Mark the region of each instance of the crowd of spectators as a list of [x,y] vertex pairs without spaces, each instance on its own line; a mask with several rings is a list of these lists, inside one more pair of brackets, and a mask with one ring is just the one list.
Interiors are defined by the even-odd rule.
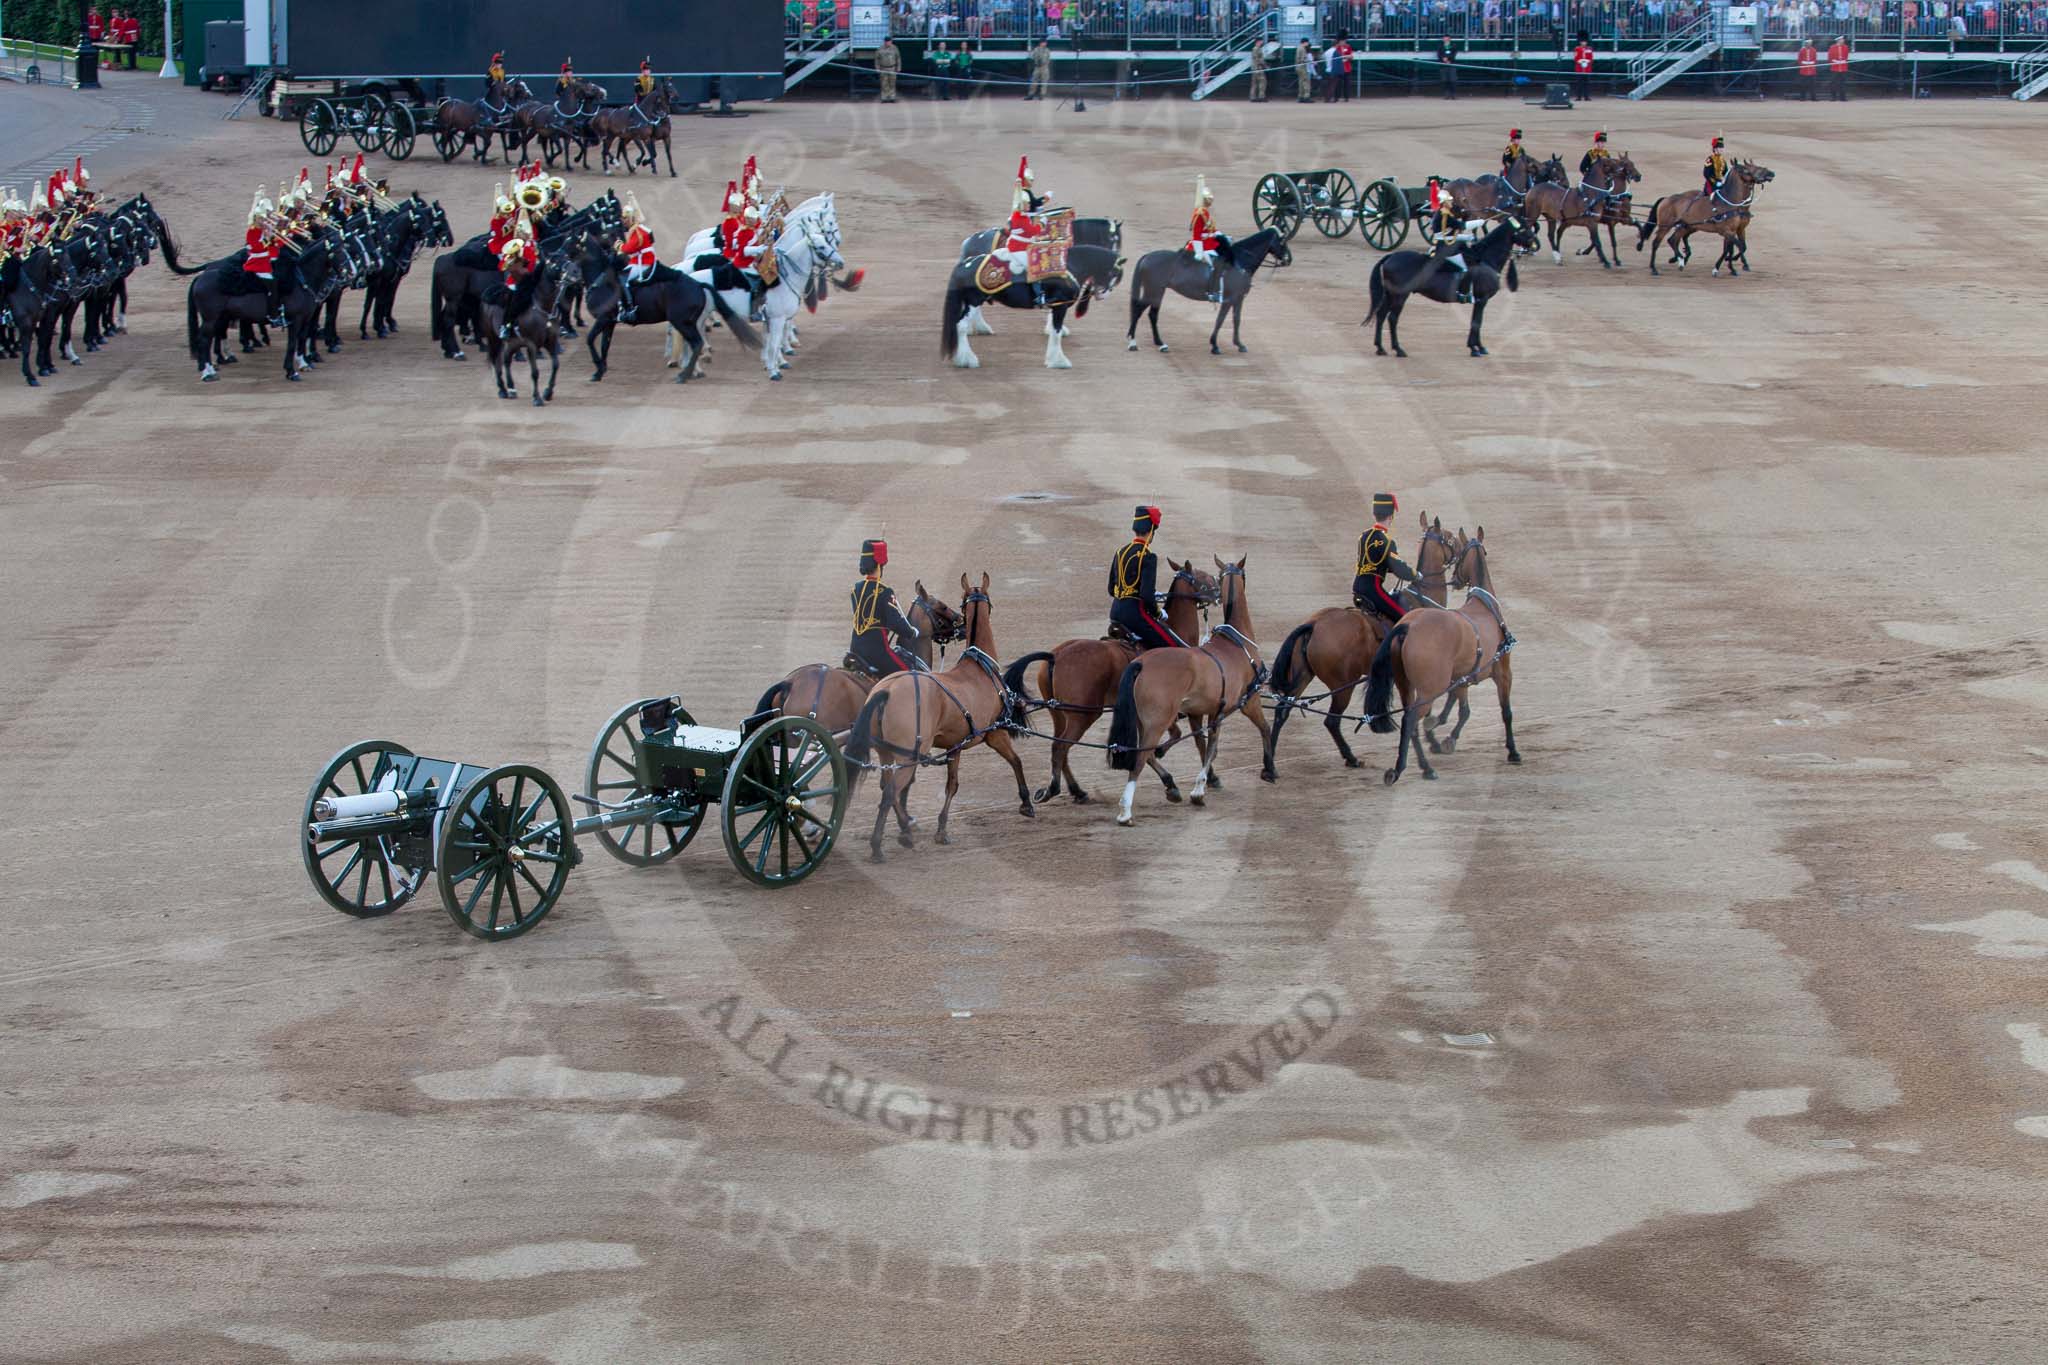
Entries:
[[[1650,40],[1687,26],[1707,9],[1705,0],[1319,0],[1321,27],[1325,35],[1345,31],[1358,43],[1457,39],[1469,42],[1509,38],[1550,43],[1585,30],[1597,40]],[[894,0],[888,6],[891,30],[896,37],[947,41],[1044,37],[1053,42],[1135,38],[1217,38],[1237,32],[1263,12],[1278,33],[1282,0]],[[2048,38],[2048,0],[1763,0],[1765,37],[1778,38],[1826,37],[1982,40],[2003,37]],[[850,18],[851,0],[790,0],[785,8],[792,33],[844,30]]]

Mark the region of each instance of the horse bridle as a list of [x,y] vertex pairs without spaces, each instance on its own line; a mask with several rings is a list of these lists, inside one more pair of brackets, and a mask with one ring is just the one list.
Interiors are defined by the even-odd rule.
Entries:
[[1473,539],[1468,541],[1464,549],[1453,554],[1450,566],[1449,581],[1451,589],[1468,590],[1476,584],[1476,578],[1467,576],[1464,566],[1467,558],[1476,553],[1482,566],[1486,564],[1487,552],[1482,540]]
[[912,608],[923,608],[927,621],[931,623],[930,643],[939,649],[965,638],[964,622],[956,616],[951,626],[941,626],[933,608],[943,605],[920,589],[912,600]]

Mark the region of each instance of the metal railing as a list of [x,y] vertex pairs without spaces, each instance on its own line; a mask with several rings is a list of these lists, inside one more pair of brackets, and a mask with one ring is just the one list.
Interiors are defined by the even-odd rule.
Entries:
[[1222,37],[1189,61],[1190,78],[1199,87],[1241,58],[1247,57],[1254,40],[1263,41],[1277,21],[1277,16],[1270,20],[1265,13],[1254,13],[1235,30]]
[[0,36],[0,76],[27,82],[39,82],[68,85],[76,82],[76,50],[53,45]]
[[1641,85],[1662,69],[1710,39],[1714,30],[1714,14],[1710,11],[1701,15],[1685,27],[1671,33],[1655,46],[1631,57],[1628,66],[1628,83],[1632,87]]

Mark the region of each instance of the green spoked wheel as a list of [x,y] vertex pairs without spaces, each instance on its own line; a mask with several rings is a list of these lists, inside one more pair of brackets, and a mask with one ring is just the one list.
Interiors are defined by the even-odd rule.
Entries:
[[1410,207],[1402,189],[1391,180],[1381,180],[1368,185],[1359,198],[1358,219],[1361,232],[1369,245],[1378,250],[1389,251],[1399,246],[1408,235],[1410,224]]
[[1300,228],[1306,211],[1300,191],[1292,179],[1279,173],[1270,173],[1259,180],[1254,191],[1253,217],[1259,229],[1274,228],[1283,234],[1284,239],[1291,240]]
[[1358,215],[1360,198],[1355,182],[1348,174],[1340,170],[1328,171],[1321,184],[1310,188],[1307,195],[1309,214],[1319,232],[1331,239],[1341,238],[1350,232]]
[[444,905],[458,926],[477,937],[496,942],[522,935],[540,921],[558,900],[575,859],[568,802],[557,784],[540,769],[527,765],[509,765],[490,770],[469,785],[443,818],[437,850],[437,873]]
[[334,106],[324,99],[316,99],[307,105],[301,114],[299,122],[302,141],[307,150],[316,157],[323,157],[331,153],[338,140],[340,126],[339,117]]
[[380,96],[367,96],[360,106],[351,111],[349,133],[360,150],[367,154],[382,151],[386,130],[383,119],[387,104]]
[[792,885],[811,874],[827,856],[840,831],[850,795],[846,762],[828,730],[806,716],[781,716],[756,729],[741,746],[729,768],[721,803],[724,842],[733,863],[749,879],[767,888]]
[[[652,795],[640,782],[634,741],[641,735],[640,713],[653,699],[645,699],[623,706],[600,730],[586,767],[583,795],[601,808],[621,805]],[[597,838],[606,851],[619,860],[635,867],[655,866],[674,857],[693,839],[704,819],[707,802],[699,798],[691,807],[690,817],[682,824],[649,823],[596,830]],[[674,714],[679,724],[695,724],[687,712],[678,707]]]
[[318,892],[335,910],[364,919],[388,914],[407,901],[424,878],[424,869],[404,866],[389,836],[377,836],[315,840],[310,831],[316,802],[322,799],[362,795],[376,790],[393,772],[392,758],[413,756],[411,750],[390,741],[368,740],[349,746],[334,757],[312,786],[303,809],[299,832],[304,864]]
[[463,146],[464,135],[453,130],[436,126],[432,133],[432,142],[437,152],[445,163],[451,161]]
[[384,153],[393,160],[402,161],[409,159],[414,150],[417,133],[417,126],[411,109],[407,105],[393,103],[385,109],[382,117]]

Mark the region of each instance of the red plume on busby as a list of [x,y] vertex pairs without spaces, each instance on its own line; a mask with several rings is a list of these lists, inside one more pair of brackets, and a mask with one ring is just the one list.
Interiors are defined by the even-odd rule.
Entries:
[[1141,536],[1149,535],[1161,526],[1163,518],[1160,510],[1157,506],[1140,505],[1135,510],[1132,526],[1134,535]]
[[868,539],[863,541],[860,560],[860,571],[864,576],[879,572],[888,562],[888,551],[886,541],[879,539]]
[[1511,127],[1508,135],[1511,141],[1519,141],[1522,137],[1522,130],[1517,127]]

